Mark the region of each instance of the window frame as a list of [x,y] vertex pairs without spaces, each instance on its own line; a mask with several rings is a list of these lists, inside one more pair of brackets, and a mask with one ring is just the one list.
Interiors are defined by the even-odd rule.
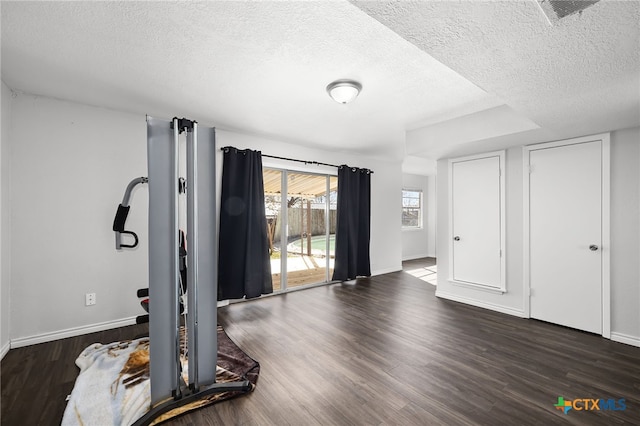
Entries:
[[[424,192],[422,189],[412,188],[402,188],[402,200],[401,206],[402,210],[401,225],[402,230],[420,230],[424,228]],[[416,207],[405,207],[404,202],[406,198],[415,199],[415,197],[405,197],[405,192],[411,192],[419,194],[419,204],[417,208],[418,214],[418,224],[414,226],[415,225],[405,225],[404,221],[405,217],[405,209],[409,209],[416,210]]]

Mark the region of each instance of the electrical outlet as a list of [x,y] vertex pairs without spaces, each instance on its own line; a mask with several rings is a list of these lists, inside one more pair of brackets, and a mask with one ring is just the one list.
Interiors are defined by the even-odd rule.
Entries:
[[96,293],[87,293],[85,296],[85,306],[89,306],[97,304],[96,303]]

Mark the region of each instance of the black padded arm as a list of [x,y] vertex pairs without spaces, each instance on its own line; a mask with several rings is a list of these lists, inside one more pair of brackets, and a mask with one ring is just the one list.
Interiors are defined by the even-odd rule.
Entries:
[[113,224],[113,231],[124,232],[124,228],[125,224],[131,206],[126,206],[126,207],[121,204],[119,204]]

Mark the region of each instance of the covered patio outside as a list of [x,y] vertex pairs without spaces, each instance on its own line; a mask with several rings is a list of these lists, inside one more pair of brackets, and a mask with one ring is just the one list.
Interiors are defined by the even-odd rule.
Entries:
[[[270,169],[264,169],[265,208],[267,216],[267,227],[270,249],[273,286],[274,291],[283,291],[290,288],[329,281],[333,270],[334,258],[337,182],[337,177],[325,175]],[[283,187],[286,187],[286,197],[283,202]]]

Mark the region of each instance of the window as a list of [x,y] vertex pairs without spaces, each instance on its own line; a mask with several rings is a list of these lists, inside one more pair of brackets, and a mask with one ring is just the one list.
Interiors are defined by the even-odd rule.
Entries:
[[422,228],[422,190],[402,190],[402,228]]

